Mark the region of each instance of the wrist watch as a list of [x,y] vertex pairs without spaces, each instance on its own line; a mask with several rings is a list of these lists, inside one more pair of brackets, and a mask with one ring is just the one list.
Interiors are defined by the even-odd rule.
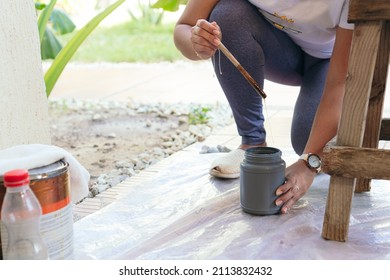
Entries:
[[319,173],[321,170],[321,159],[317,154],[309,153],[307,154],[302,154],[300,158],[301,159],[305,161],[307,166],[312,170],[313,170],[317,173]]

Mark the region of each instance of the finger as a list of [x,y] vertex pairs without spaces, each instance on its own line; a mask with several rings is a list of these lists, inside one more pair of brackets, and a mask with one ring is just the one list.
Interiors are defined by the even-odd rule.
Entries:
[[193,30],[191,38],[191,41],[194,47],[196,45],[201,46],[205,48],[216,50],[219,47],[215,45],[209,40],[213,40],[214,37],[211,37],[207,35],[209,33],[203,34],[202,31],[198,31],[198,28],[194,27]]
[[213,34],[214,34],[220,38],[222,37],[220,37],[221,33],[221,30],[217,23],[215,21],[211,23],[213,27],[215,27],[214,31],[213,29]]
[[301,189],[298,185],[294,185],[287,193],[289,197],[287,201],[284,203],[282,209],[281,207],[281,212],[283,213],[287,213],[296,202],[300,199],[301,195]]
[[202,31],[201,27],[195,26],[193,27],[192,28],[192,33],[191,40],[193,48],[197,56],[202,59],[207,59],[214,55],[215,51],[216,51],[217,47],[210,42],[207,38],[210,37],[210,34],[206,32]]
[[207,32],[196,26],[195,25],[192,29],[192,34],[191,38],[192,42],[195,42],[199,44],[205,45],[209,45],[215,47],[213,48],[217,48],[220,44],[220,39],[215,36]]
[[215,51],[217,48],[217,47],[208,41],[203,38],[199,36],[194,35],[193,37],[192,35],[191,41],[194,48],[196,47],[196,50],[200,51],[208,49],[211,50]]
[[218,32],[219,35],[219,28],[217,24],[215,23],[211,23],[206,20],[202,19],[198,19],[200,20],[197,20],[196,25],[197,26],[201,28],[211,34],[218,35],[214,33],[217,32]]
[[[192,33],[192,37],[196,37],[199,36],[198,40],[203,39],[207,41],[216,47],[218,47],[220,43],[220,40],[218,36],[219,35],[219,30],[218,28],[203,20],[198,20],[197,24],[193,26],[191,31]],[[217,33],[218,33],[218,34],[214,34]]]
[[300,199],[293,198],[291,199],[285,203],[281,209],[281,212],[284,214],[288,213],[293,205]]
[[205,47],[206,46],[200,46],[202,45],[196,46],[196,45],[193,47],[196,54],[199,58],[204,60],[207,59],[208,59],[214,55],[215,51],[213,49]]
[[293,181],[286,179],[285,183],[279,187],[278,187],[276,191],[276,195],[278,196],[282,195],[286,193],[295,185],[296,185]]
[[297,191],[297,188],[293,187],[292,186],[289,190],[282,195],[279,196],[275,202],[276,205],[279,206],[283,205],[284,204],[288,201],[293,197],[296,195],[294,194],[300,190],[298,189]]
[[[293,199],[298,200],[301,196],[302,190],[300,186],[296,184],[292,184],[291,182],[286,181],[286,183],[280,187],[279,188],[276,193],[278,196],[277,200],[275,202],[276,205],[279,206],[283,205],[282,212],[286,212],[289,208],[287,203],[291,200]],[[280,192],[284,191],[283,192],[283,193]]]

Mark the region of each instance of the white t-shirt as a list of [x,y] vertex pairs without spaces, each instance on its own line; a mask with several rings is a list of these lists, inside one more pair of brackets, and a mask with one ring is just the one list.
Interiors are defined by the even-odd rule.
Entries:
[[347,29],[353,29],[354,25],[347,22],[349,4],[349,0],[257,0],[248,0],[253,4],[258,7],[261,13],[276,27],[286,32],[292,39],[299,46],[307,53],[318,58],[329,58],[333,50],[336,28],[339,27]]

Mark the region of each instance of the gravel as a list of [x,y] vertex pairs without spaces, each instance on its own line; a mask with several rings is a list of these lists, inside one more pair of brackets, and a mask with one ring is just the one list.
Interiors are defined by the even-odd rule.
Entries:
[[[114,168],[101,174],[95,178],[90,186],[90,191],[88,197],[93,197],[118,184],[154,164],[178,151],[196,142],[202,142],[214,131],[220,129],[233,122],[232,114],[228,104],[170,104],[152,103],[144,104],[131,102],[97,101],[63,100],[50,101],[50,109],[58,111],[60,107],[74,116],[88,113],[89,125],[106,120],[115,115],[116,118],[127,116],[153,116],[156,118],[164,120],[170,120],[174,117],[177,123],[171,123],[169,133],[160,130],[155,133],[159,138],[159,144],[134,156],[127,158],[115,161]],[[118,133],[106,131],[105,141],[111,141],[111,147],[117,147],[123,145],[120,141]],[[230,150],[223,146],[213,147],[203,146],[199,153],[225,152]],[[152,118],[147,120],[143,126],[152,129],[154,119]],[[62,126],[57,123],[52,124],[53,134],[57,135],[61,133],[55,130]],[[99,164],[99,158],[96,158],[96,162],[91,164]],[[78,138],[83,130],[77,132]],[[115,149],[111,149],[109,153],[113,153]],[[75,148],[76,144],[68,148]],[[67,134],[76,134],[70,132]],[[85,117],[79,116],[80,119]],[[58,114],[57,121],[59,121]]]

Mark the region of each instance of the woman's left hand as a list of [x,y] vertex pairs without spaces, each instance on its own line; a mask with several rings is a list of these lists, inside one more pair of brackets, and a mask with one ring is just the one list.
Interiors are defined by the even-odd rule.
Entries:
[[296,202],[307,192],[311,185],[317,173],[314,171],[309,169],[306,164],[303,160],[299,160],[287,168],[286,169],[286,182],[277,189],[276,193],[279,197],[276,199],[275,203],[278,207],[282,205],[281,213],[286,214]]

